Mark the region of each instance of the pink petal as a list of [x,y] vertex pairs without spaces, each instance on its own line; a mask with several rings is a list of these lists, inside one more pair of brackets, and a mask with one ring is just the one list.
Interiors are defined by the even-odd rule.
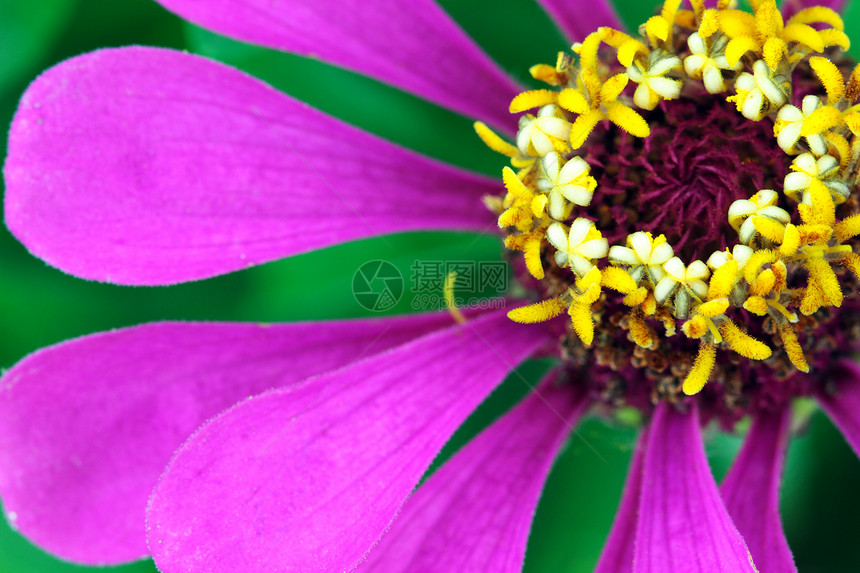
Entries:
[[184,323],[151,324],[84,337],[42,350],[20,361],[0,381],[0,493],[11,523],[35,544],[67,560],[92,564],[120,563],[147,556],[144,524],[146,500],[173,453],[204,421],[248,396],[357,361],[452,323],[446,312],[441,314],[390,319],[273,325]]
[[553,376],[515,408],[486,430],[455,455],[408,500],[389,531],[356,571],[362,573],[402,573],[418,571],[519,573],[522,569],[530,527],[542,488],[560,446],[588,403],[582,394],[569,385],[555,386]]
[[295,0],[273,3],[268,0],[158,0],[161,4],[185,18],[219,33],[245,41],[314,57],[369,75],[462,113],[513,129],[516,123],[508,112],[508,104],[520,89],[433,0],[376,0],[371,4],[353,0]]
[[613,525],[594,573],[631,573],[633,569],[634,551],[640,499],[642,487],[642,475],[646,445],[648,441],[648,433],[646,428],[639,436],[624,489],[621,502],[614,519]]
[[662,401],[656,408],[650,429],[644,467],[633,571],[637,573],[680,573],[755,572],[746,545],[728,515],[707,462],[701,437],[697,410],[694,404],[689,413],[681,413],[673,406]]
[[593,0],[585,2],[580,0],[538,0],[545,10],[565,33],[571,41],[583,41],[588,34],[597,31],[600,26],[607,26],[620,30],[624,30],[625,26],[619,19],[611,5],[607,0]]
[[548,339],[546,331],[512,324],[503,313],[494,313],[427,336],[337,372],[318,377],[291,389],[273,391],[246,401],[209,422],[181,448],[154,491],[148,510],[148,541],[160,570],[165,573],[194,571],[255,573],[277,571],[326,572],[350,570],[375,544],[449,436],[515,365]]
[[789,18],[802,9],[814,6],[823,6],[828,7],[838,12],[843,12],[847,4],[847,0],[783,0],[781,3],[781,10],[785,18]]
[[727,509],[748,547],[758,568],[763,572],[774,573],[795,573],[797,569],[783,531],[779,513],[779,492],[784,460],[788,442],[791,413],[790,405],[775,413],[762,413],[755,418],[742,449],[724,480],[720,489]]
[[499,183],[440,164],[376,138],[311,109],[241,72],[203,58],[167,50],[136,47],[98,51],[60,64],[37,79],[24,95],[12,126],[6,167],[6,217],[9,228],[35,255],[68,272],[89,279],[126,284],[166,284],[203,278],[358,238],[409,230],[453,229],[482,230],[493,228],[492,217],[479,198],[499,191]]
[[857,455],[860,456],[860,367],[851,360],[843,360],[834,367],[831,374],[833,378],[829,387],[818,394],[819,402],[833,422],[840,430]]

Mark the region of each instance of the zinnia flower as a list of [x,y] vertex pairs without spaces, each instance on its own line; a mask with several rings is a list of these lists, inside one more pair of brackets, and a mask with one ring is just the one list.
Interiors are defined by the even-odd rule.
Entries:
[[[859,71],[843,75],[847,42],[839,15],[824,7],[800,8],[785,22],[772,0],[754,2],[754,14],[695,0],[690,11],[671,1],[643,25],[643,39],[624,33],[609,7],[599,2],[540,2],[577,43],[552,64],[531,68],[549,89],[520,91],[432,1],[362,6],[328,0],[284,3],[166,0],[161,3],[200,24],[246,41],[317,56],[373,76],[479,119],[475,129],[487,144],[511,158],[501,185],[416,155],[338,122],[229,67],[188,54],[140,47],[94,52],[50,69],[27,89],[13,123],[5,172],[7,225],[35,255],[75,276],[123,284],[154,285],[200,279],[352,239],[404,230],[502,228],[507,249],[523,253],[515,274],[531,299],[509,313],[471,313],[455,324],[447,313],[372,320],[273,325],[161,323],[88,336],[36,352],[5,373],[0,390],[0,493],[10,522],[37,545],[67,560],[91,564],[121,563],[151,554],[162,571],[518,571],[522,566],[530,524],[546,474],[567,434],[584,412],[638,408],[646,417],[617,516],[596,571],[794,571],[778,512],[779,485],[793,397],[815,396],[853,446],[860,450],[860,371],[847,358],[858,346],[855,237],[860,231],[856,189]],[[414,489],[449,436],[519,362],[532,355],[556,355],[560,365],[533,393]],[[705,459],[700,427],[712,419],[728,430],[746,415],[753,419],[746,442],[720,489]],[[514,136],[508,112],[524,113]]]

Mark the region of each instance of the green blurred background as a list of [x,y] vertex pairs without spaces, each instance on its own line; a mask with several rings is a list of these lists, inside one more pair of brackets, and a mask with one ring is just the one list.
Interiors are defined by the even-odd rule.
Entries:
[[[496,237],[459,234],[412,234],[363,241],[281,261],[220,278],[167,288],[129,288],[86,282],[65,275],[34,258],[3,228],[0,232],[0,367],[7,368],[29,352],[68,338],[100,330],[165,319],[248,321],[282,321],[363,316],[369,314],[351,297],[351,277],[361,263],[375,259],[391,260],[407,278],[414,260],[456,260],[499,261],[500,252]],[[38,0],[0,0],[0,124],[8,126],[20,94],[41,70],[69,57],[98,48],[134,44],[165,46],[207,55],[235,65],[326,111],[384,137],[449,162],[497,176],[504,162],[477,141],[468,120],[368,79],[311,60],[239,44],[191,26],[149,0]],[[529,572],[587,572],[595,565],[617,504],[636,433],[634,429],[590,419],[580,427],[557,462],[539,509],[525,566]],[[818,412],[792,443],[783,487],[782,508],[787,533],[801,573],[857,570],[860,557],[854,525],[860,510],[860,463],[826,418]],[[527,68],[535,62],[554,62],[554,54],[566,43],[532,0],[441,0],[445,8],[513,75],[527,82]],[[0,573],[68,572],[90,570],[56,561],[33,547],[0,521]],[[546,368],[546,364],[529,363],[507,381],[453,439],[449,452],[522,396]],[[707,450],[718,478],[723,475],[740,443],[737,437],[713,435]],[[616,0],[615,4],[628,26],[645,20],[654,6],[634,0]],[[860,7],[846,14],[849,37],[860,38]],[[156,570],[148,561],[107,571],[144,572]],[[389,313],[409,312],[412,301],[408,293]]]

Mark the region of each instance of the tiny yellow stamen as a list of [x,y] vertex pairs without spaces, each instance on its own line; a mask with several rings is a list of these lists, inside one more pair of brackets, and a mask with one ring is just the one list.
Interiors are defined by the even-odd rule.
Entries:
[[479,121],[472,124],[478,136],[487,147],[496,152],[512,158],[519,154],[518,148],[500,137],[485,124]]
[[789,223],[785,228],[782,244],[779,248],[779,253],[783,256],[792,256],[797,253],[800,246],[800,234],[796,225],[790,224]]
[[840,30],[832,29],[828,29],[818,32],[818,33],[825,47],[838,46],[846,51],[850,48],[851,41],[846,34]]
[[787,44],[781,38],[771,37],[766,42],[763,48],[763,53],[764,59],[771,71],[776,70],[783,56],[787,54]]
[[789,322],[794,323],[798,322],[798,318],[795,313],[789,312],[787,308],[778,302],[774,300],[766,301],[770,307],[776,310],[786,318]]
[[529,324],[543,322],[559,316],[567,307],[567,303],[561,298],[556,298],[543,301],[514,309],[508,312],[508,318],[516,322],[524,324]]
[[760,296],[751,296],[743,303],[743,308],[750,312],[759,316],[763,316],[767,314],[768,304],[764,298]]
[[661,308],[654,316],[654,318],[662,322],[665,330],[665,335],[668,337],[674,336],[676,331],[676,321],[673,315],[665,308]]
[[775,278],[775,283],[772,288],[775,293],[782,293],[787,287],[787,275],[788,273],[787,268],[784,262],[780,260],[775,262],[771,267],[771,270]]
[[585,275],[576,279],[576,286],[582,294],[577,297],[578,302],[583,302],[590,305],[596,301],[599,297],[601,292],[600,288],[602,275],[601,271],[596,267],[592,267]]
[[850,75],[846,88],[845,99],[850,102],[855,102],[860,94],[860,64],[857,64]]
[[575,331],[585,345],[592,345],[594,334],[594,323],[590,305],[581,303],[575,303],[570,306],[569,313],[572,325]]
[[603,114],[600,110],[593,110],[581,115],[572,123],[570,138],[570,144],[573,149],[578,149],[583,145],[598,122],[605,118]]
[[755,296],[763,296],[771,292],[776,282],[776,278],[772,269],[767,269],[759,273],[754,282],[750,284],[750,293]]
[[638,346],[645,348],[651,348],[654,341],[654,333],[650,327],[646,323],[642,314],[634,311],[630,314],[628,323],[631,337]]
[[[832,268],[828,262],[822,258],[810,258],[805,261],[805,265],[809,272],[809,287],[807,291],[812,290],[813,287],[819,291],[819,295],[824,304],[828,303],[837,307],[841,306],[843,299],[843,294],[837,278]],[[800,311],[804,314],[812,314],[806,312],[803,304]]]
[[509,235],[504,238],[504,244],[507,249],[514,251],[523,251],[525,247],[525,242],[531,236],[527,234],[521,234],[519,235]]
[[844,243],[847,239],[857,236],[860,232],[860,214],[855,214],[844,219],[835,225],[834,230],[834,234],[838,243],[840,244]]
[[778,221],[764,217],[754,216],[751,219],[756,230],[764,237],[775,243],[782,243],[785,231],[785,226]]
[[826,46],[826,44],[821,34],[813,28],[805,24],[799,24],[796,23],[786,26],[782,33],[782,38],[788,42],[795,42],[805,46],[816,52],[823,52]]
[[756,24],[759,35],[762,37],[776,36],[783,27],[783,21],[778,9],[774,0],[763,0],[754,7]]
[[853,253],[845,253],[840,257],[839,262],[844,266],[850,270],[859,280],[860,278],[860,255]]
[[603,85],[600,93],[602,101],[615,101],[623,91],[629,82],[628,74],[622,73],[618,73],[607,80]]
[[703,17],[705,10],[705,4],[704,0],[690,0],[690,4],[697,19],[701,19]]
[[770,348],[765,344],[744,332],[736,325],[730,321],[726,321],[720,326],[720,331],[727,344],[737,353],[747,358],[755,360],[763,360],[771,356],[772,352]]
[[711,318],[724,314],[727,310],[729,306],[729,302],[727,298],[720,298],[703,303],[697,307],[696,312],[706,317]]
[[738,261],[731,259],[715,270],[709,284],[708,297],[710,300],[729,297],[738,275]]
[[818,284],[810,280],[802,298],[800,306],[801,313],[808,316],[827,304],[826,296]]
[[836,65],[826,58],[819,56],[814,56],[809,59],[809,64],[821,82],[825,89],[827,94],[827,103],[832,106],[843,97],[845,90],[842,74]]
[[809,372],[809,367],[797,338],[796,334],[791,324],[782,324],[779,329],[783,344],[790,361],[800,371],[805,372]]
[[681,0],[666,0],[663,5],[661,9],[660,17],[664,19],[668,22],[674,22],[675,16],[681,4]]
[[443,287],[443,294],[447,309],[457,323],[462,324],[466,322],[466,318],[457,306],[454,295],[454,287],[457,275],[457,271],[452,271],[446,276]]
[[717,10],[705,10],[703,14],[702,13],[701,23],[699,27],[698,34],[703,38],[708,38],[718,31],[719,27],[718,14]]
[[719,24],[720,28],[728,37],[733,38],[744,36],[753,36],[757,33],[755,17],[751,14],[742,10],[732,9],[719,11]]
[[708,321],[702,315],[695,315],[694,317],[687,321],[682,325],[682,330],[687,337],[693,339],[701,339],[708,331]]
[[641,307],[645,315],[650,316],[654,315],[657,309],[657,301],[652,292],[649,291],[644,301],[642,302]]
[[598,68],[598,52],[602,36],[600,31],[589,34],[582,43],[575,47],[575,51],[579,54],[582,73],[582,79],[592,97],[596,97],[599,87],[599,80],[597,72]]
[[778,258],[777,252],[769,249],[765,249],[754,252],[749,258],[744,268],[744,277],[749,284],[754,283],[761,267],[765,264],[774,263]]
[[626,270],[619,267],[610,266],[603,270],[602,277],[602,284],[608,288],[615,290],[623,294],[630,294],[637,290],[638,285]]
[[558,96],[557,92],[546,89],[524,91],[519,94],[512,100],[508,110],[512,113],[519,113],[531,109],[542,107],[548,105],[557,103]]
[[804,222],[810,225],[820,224],[821,225],[833,226],[835,222],[835,204],[832,196],[828,188],[819,179],[813,179],[810,181],[809,192],[811,205],[802,204],[798,205],[798,210]]
[[628,306],[637,306],[643,303],[648,295],[648,289],[638,286],[631,276],[629,272],[619,267],[606,267],[603,271],[602,284],[606,287],[626,295],[621,301]]
[[646,120],[636,111],[619,102],[612,101],[606,104],[607,114],[607,118],[613,123],[627,132],[636,137],[644,138],[650,136],[650,128]]
[[674,23],[682,28],[693,30],[695,30],[697,26],[696,22],[696,17],[693,11],[684,9],[685,10],[679,10],[675,17],[675,21]]
[[742,36],[733,39],[727,44],[725,53],[728,65],[733,66],[737,65],[743,55],[749,51],[756,51],[758,48],[758,42],[751,36]]
[[[503,167],[503,182],[512,201],[519,197],[529,196],[533,194],[531,190],[527,188],[512,169],[508,167]],[[506,197],[506,203],[509,205],[508,199]]]
[[826,244],[827,242],[833,234],[834,230],[831,226],[819,224],[813,225],[802,225],[797,227],[800,243],[805,245],[811,243],[822,244]]
[[556,67],[546,64],[538,64],[531,67],[529,70],[530,75],[535,79],[554,86],[558,86],[562,84],[562,79],[560,76],[559,71]]
[[655,44],[657,39],[664,41],[668,38],[670,27],[669,21],[660,16],[653,16],[646,21],[645,26],[645,31],[652,43]]
[[523,249],[524,258],[528,272],[535,278],[539,280],[544,278],[545,275],[541,260],[541,250],[542,238],[539,236],[531,236],[524,241]]
[[638,289],[624,297],[622,300],[623,304],[630,306],[635,306],[642,305],[646,300],[648,296],[649,292],[645,287],[639,287]]
[[822,6],[812,6],[799,11],[792,17],[788,20],[787,24],[801,23],[799,24],[820,23],[827,24],[838,30],[844,30],[844,24],[839,14],[830,8]]
[[853,112],[846,114],[843,119],[846,125],[854,136],[860,135],[860,113]]
[[590,105],[584,95],[575,89],[571,88],[566,88],[559,93],[558,98],[558,105],[562,108],[577,114],[585,114],[591,111]]
[[701,391],[707,382],[715,365],[716,351],[716,346],[706,343],[702,343],[693,365],[683,383],[682,390],[687,395],[694,395]]
[[531,201],[530,207],[532,212],[535,217],[541,217],[545,216],[546,212],[546,208],[548,201],[548,196],[543,194],[534,197]]
[[644,56],[649,55],[649,50],[642,42],[631,37],[623,32],[607,27],[601,27],[599,30],[600,39],[607,44],[617,49],[617,59],[624,67],[629,67],[637,54]]

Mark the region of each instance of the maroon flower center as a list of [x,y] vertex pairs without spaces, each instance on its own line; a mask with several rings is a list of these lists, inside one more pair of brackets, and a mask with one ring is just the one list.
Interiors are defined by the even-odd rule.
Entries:
[[777,146],[771,121],[752,122],[746,119],[722,96],[714,96],[703,92],[683,95],[682,99],[664,102],[647,116],[652,135],[644,139],[630,137],[614,126],[604,128],[604,132],[589,141],[586,158],[598,183],[593,203],[585,211],[612,244],[623,244],[626,237],[636,231],[648,231],[655,235],[664,234],[679,256],[686,261],[702,258],[737,242],[737,232],[728,224],[727,213],[732,202],[750,197],[760,189],[769,188],[780,189],[788,169],[787,155]]

